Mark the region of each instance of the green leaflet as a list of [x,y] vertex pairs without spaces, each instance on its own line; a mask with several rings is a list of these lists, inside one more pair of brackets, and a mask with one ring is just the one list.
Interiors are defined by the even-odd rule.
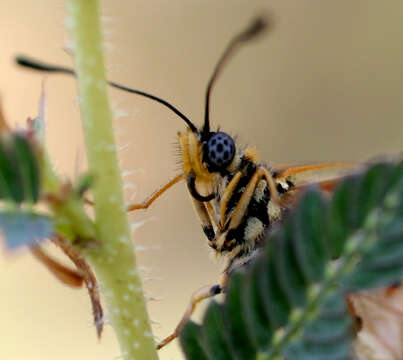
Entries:
[[10,201],[16,203],[26,202],[33,203],[37,202],[39,197],[40,181],[40,172],[37,157],[32,145],[23,134],[13,133],[0,137],[0,199]]
[[[39,198],[40,186],[40,171],[36,153],[29,139],[22,133],[15,132],[5,134],[0,137],[0,199],[5,201],[12,205],[24,203],[33,204],[37,202]],[[7,248],[14,249],[24,245],[32,245],[45,238],[48,238],[53,232],[53,227],[51,219],[47,216],[38,214],[34,211],[8,207],[0,212],[0,228],[4,236]]]
[[[400,280],[403,276],[403,164],[382,163],[371,166],[361,174],[346,179],[338,188],[330,201],[325,201],[319,192],[313,189],[304,195],[296,208],[277,231],[268,234],[265,247],[260,258],[248,268],[235,273],[231,278],[224,304],[211,303],[200,326],[189,322],[181,333],[181,344],[187,359],[242,359],[341,360],[352,358],[350,347],[354,337],[351,317],[346,308],[345,293],[381,286],[387,286]],[[194,357],[196,346],[198,356]]]

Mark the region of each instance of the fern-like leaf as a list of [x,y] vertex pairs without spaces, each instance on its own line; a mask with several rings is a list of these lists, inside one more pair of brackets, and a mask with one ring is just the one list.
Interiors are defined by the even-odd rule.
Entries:
[[234,273],[230,280],[224,304],[211,303],[200,326],[190,321],[184,327],[180,337],[182,347],[187,358],[216,360],[233,359],[341,360],[353,358],[351,344],[354,338],[352,315],[347,309],[346,300],[350,294],[361,290],[387,286],[400,280],[403,276],[403,172],[403,164],[382,163],[371,166],[359,175],[348,178],[340,184],[331,200],[324,199],[314,188],[304,195],[296,208],[278,229],[268,234],[262,254],[249,268]]

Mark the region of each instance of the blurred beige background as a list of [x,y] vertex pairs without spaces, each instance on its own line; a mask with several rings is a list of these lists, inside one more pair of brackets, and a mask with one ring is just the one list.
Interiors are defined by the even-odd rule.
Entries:
[[[114,2],[102,1],[108,56],[109,78],[160,96],[173,103],[198,124],[202,122],[205,85],[219,56],[230,38],[247,24],[253,16],[263,10],[270,10],[275,16],[276,26],[273,32],[241,50],[226,69],[213,93],[212,122],[231,134],[238,134],[241,143],[253,144],[259,149],[262,160],[274,163],[293,163],[347,160],[364,161],[379,155],[399,153],[403,147],[403,1],[341,0],[335,1],[301,0],[284,1],[236,0],[217,1],[203,0],[122,0]],[[119,360],[119,350],[109,325],[100,344],[91,325],[90,307],[86,292],[72,290],[60,284],[26,253],[11,255],[0,252],[0,359]],[[166,193],[147,213],[130,214],[131,221],[146,221],[135,235],[137,244],[147,248],[137,254],[145,276],[145,290],[154,300],[149,302],[150,316],[156,321],[155,334],[161,338],[174,328],[194,290],[218,278],[220,267],[209,259],[205,238],[194,215],[183,183]],[[23,123],[28,115],[36,115],[43,75],[16,68],[11,60],[16,53],[26,53],[48,61],[69,65],[72,61],[61,48],[68,45],[69,37],[64,25],[66,18],[63,1],[40,0],[19,2],[0,2],[0,93],[7,117],[12,123]],[[159,185],[177,173],[175,148],[176,132],[185,128],[183,122],[164,107],[145,99],[111,89],[110,94],[114,108],[123,116],[115,120],[119,145],[129,144],[120,154],[122,168],[136,171],[125,179],[133,184],[127,191],[128,196],[135,194],[134,201],[141,201]],[[74,80],[60,75],[46,78],[47,110],[47,145],[59,172],[69,176],[85,166],[79,111]],[[182,359],[177,346],[173,344],[160,352],[161,359]]]

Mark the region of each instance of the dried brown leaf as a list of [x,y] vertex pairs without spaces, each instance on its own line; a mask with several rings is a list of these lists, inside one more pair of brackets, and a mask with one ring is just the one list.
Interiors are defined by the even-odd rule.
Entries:
[[360,318],[362,323],[362,328],[358,333],[354,345],[354,349],[357,359],[364,360],[398,360],[403,359],[403,285],[398,287],[368,292],[364,292],[350,296],[350,300],[354,310],[354,314]]

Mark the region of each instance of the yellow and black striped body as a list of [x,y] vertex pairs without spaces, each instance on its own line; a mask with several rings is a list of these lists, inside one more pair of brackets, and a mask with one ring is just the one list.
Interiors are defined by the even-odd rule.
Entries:
[[228,275],[234,268],[248,264],[257,253],[262,244],[263,237],[270,225],[281,219],[283,208],[273,198],[273,185],[277,200],[292,188],[293,184],[289,181],[285,182],[275,179],[276,174],[271,171],[269,167],[257,163],[257,156],[254,148],[249,148],[237,150],[233,159],[227,167],[214,172],[210,172],[207,164],[203,162],[203,145],[196,134],[191,131],[179,134],[179,141],[181,148],[183,170],[185,175],[193,174],[196,179],[196,186],[197,192],[204,195],[214,193],[214,199],[207,201],[199,201],[190,194],[195,210],[199,217],[209,245],[214,251],[216,255],[224,257],[227,261],[224,273]]
[[[270,172],[270,169],[264,166],[253,162],[245,156],[241,156],[240,168],[237,170],[242,172],[242,176],[231,194],[225,210],[225,217],[228,218],[235,215],[235,211],[240,211],[236,207],[249,184],[253,181],[254,177],[258,179],[254,187],[252,196],[246,205],[246,209],[239,223],[236,227],[229,227],[230,221],[227,221],[223,229],[219,229],[213,239],[209,241],[209,246],[211,247],[221,255],[226,256],[228,261],[225,271],[228,275],[234,268],[248,264],[257,254],[263,243],[264,236],[266,232],[271,226],[282,218],[283,207],[273,201],[270,189],[266,179],[259,176],[262,169]],[[292,187],[292,183],[284,184],[274,180],[277,186],[277,190],[281,196],[285,193]],[[233,176],[232,173],[222,179],[223,185],[228,184]],[[217,200],[212,200],[218,208],[220,205],[220,199],[218,196]]]

